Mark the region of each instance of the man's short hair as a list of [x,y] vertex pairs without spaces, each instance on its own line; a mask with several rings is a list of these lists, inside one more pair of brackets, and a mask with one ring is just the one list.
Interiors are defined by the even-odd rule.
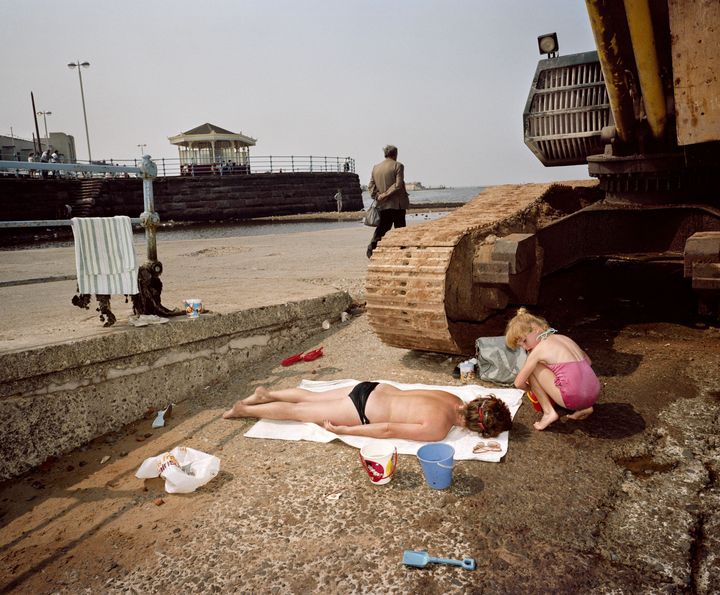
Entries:
[[388,145],[384,147],[383,151],[386,158],[397,158],[398,148],[392,145]]

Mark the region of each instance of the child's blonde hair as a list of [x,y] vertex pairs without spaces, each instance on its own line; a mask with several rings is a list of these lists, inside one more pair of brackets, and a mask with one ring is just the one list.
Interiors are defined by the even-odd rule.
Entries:
[[521,338],[525,336],[537,328],[542,331],[546,330],[550,328],[548,322],[543,318],[530,314],[525,307],[520,307],[513,318],[508,322],[505,333],[505,339],[507,346],[512,349],[516,349]]

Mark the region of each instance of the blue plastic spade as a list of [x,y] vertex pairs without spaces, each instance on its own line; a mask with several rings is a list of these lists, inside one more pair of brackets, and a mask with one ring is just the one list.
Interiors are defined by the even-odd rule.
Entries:
[[460,566],[467,570],[473,570],[477,567],[474,558],[465,558],[461,560],[433,557],[429,556],[428,551],[405,550],[403,556],[403,564],[416,567],[425,567],[430,563],[442,564]]

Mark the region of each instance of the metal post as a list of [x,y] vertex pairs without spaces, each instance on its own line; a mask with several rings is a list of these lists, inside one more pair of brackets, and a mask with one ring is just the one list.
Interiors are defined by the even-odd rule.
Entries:
[[81,63],[79,60],[75,63],[69,63],[68,66],[70,69],[77,67],[78,71],[80,86],[82,103],[87,145],[88,147],[88,152],[89,162],[92,163],[91,150],[89,138],[89,133],[87,121],[86,110],[84,95],[84,91],[81,72],[82,68],[86,68],[90,66],[90,62],[85,62]]
[[153,179],[157,177],[157,166],[151,159],[149,155],[145,155],[140,166],[142,172],[143,178],[144,212],[140,215],[141,224],[145,228],[146,236],[148,260],[151,262],[157,262],[156,228],[159,222],[159,216],[154,210]]
[[84,91],[81,72],[82,68],[78,65],[78,71],[80,84],[82,105],[83,109],[83,114],[86,133],[86,139],[88,150],[88,154],[89,162],[92,163],[91,151],[91,147],[89,137],[89,130],[87,121],[86,108],[84,96]]
[[49,136],[48,132],[46,116],[48,115],[52,115],[52,111],[40,111],[36,113],[43,116],[45,135],[46,133],[45,139],[46,137],[46,149],[48,149],[50,145],[49,144]]
[[[31,100],[32,104],[34,121],[38,144],[37,145],[38,148],[36,149],[39,155],[42,151],[42,147],[40,142],[40,138],[37,119],[37,111],[35,105],[33,92],[31,92]],[[35,147],[35,143],[33,140],[33,147]]]

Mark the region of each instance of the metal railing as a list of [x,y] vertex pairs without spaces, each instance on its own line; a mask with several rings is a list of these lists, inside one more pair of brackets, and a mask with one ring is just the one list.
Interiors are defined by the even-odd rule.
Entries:
[[[101,164],[84,164],[76,163],[72,164],[7,161],[0,161],[0,173],[8,173],[18,176],[20,171],[24,171],[30,176],[52,173],[56,175],[63,173],[67,175],[81,176],[85,175],[96,176],[133,174],[142,180],[143,188],[144,210],[137,219],[130,219],[134,223],[139,223],[145,228],[147,247],[148,261],[157,262],[156,229],[159,222],[159,217],[154,208],[154,200],[153,181],[157,176],[157,166],[151,159],[147,158],[140,161],[136,166]],[[0,221],[0,228],[21,228],[45,226],[71,226],[71,220],[64,220],[24,221]]]
[[[309,156],[274,156],[249,156],[245,163],[240,164],[229,161],[203,162],[190,163],[181,162],[180,158],[160,158],[155,161],[158,167],[158,175],[163,177],[172,176],[236,175],[274,173],[324,172],[329,173],[355,172],[355,160],[349,157]],[[140,160],[110,160],[119,164],[134,165]]]
[[71,179],[75,178],[80,179],[106,177],[142,177],[140,167],[142,160],[121,165],[113,162],[97,162],[57,163],[0,160],[0,177],[33,178],[51,179],[58,178]]
[[[355,160],[349,157],[311,156],[272,156],[250,156],[245,163],[239,164],[228,161],[193,163],[181,163],[180,158],[160,158],[153,160],[158,169],[158,176],[163,177],[179,176],[236,175],[275,173],[355,173]],[[118,177],[130,177],[142,162],[142,158],[136,159],[112,159],[89,162],[79,161],[75,164],[34,163],[48,167],[38,168],[18,167],[4,174],[22,177],[32,177],[40,174],[32,172],[60,172],[56,175],[61,178]],[[114,168],[100,171],[86,169],[88,166]]]

